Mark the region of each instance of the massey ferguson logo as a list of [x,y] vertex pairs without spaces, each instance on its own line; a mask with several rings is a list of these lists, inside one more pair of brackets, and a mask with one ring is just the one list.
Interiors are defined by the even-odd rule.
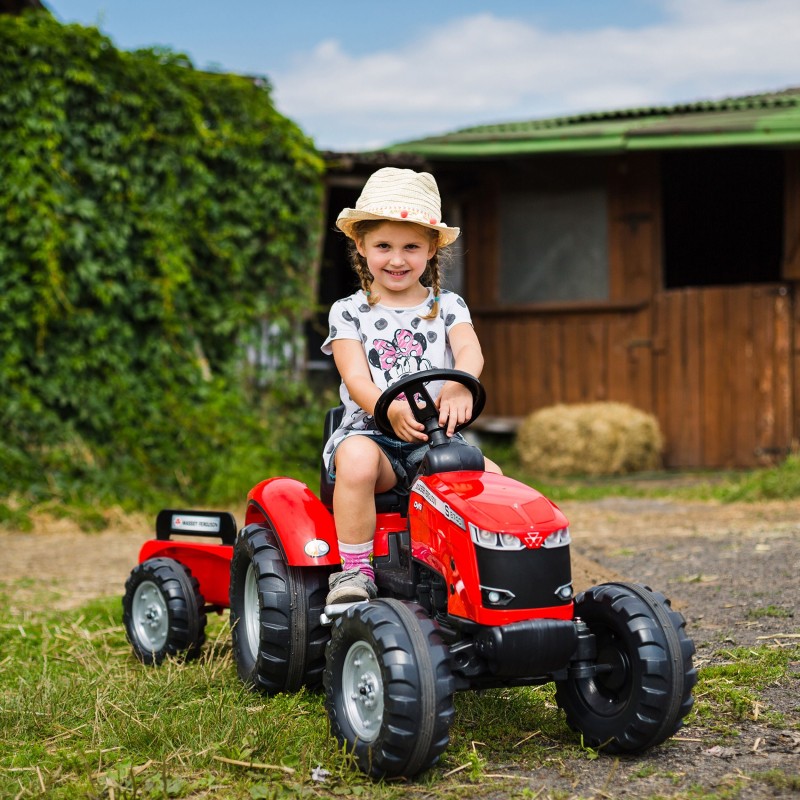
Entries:
[[538,532],[528,532],[523,538],[525,545],[530,549],[540,548],[544,541],[544,536]]
[[189,530],[200,531],[219,532],[221,524],[219,517],[205,517],[185,515],[172,515],[172,529],[185,531]]
[[412,487],[412,491],[417,493],[425,499],[429,504],[436,506],[437,500],[436,496],[432,493],[422,481],[418,480]]

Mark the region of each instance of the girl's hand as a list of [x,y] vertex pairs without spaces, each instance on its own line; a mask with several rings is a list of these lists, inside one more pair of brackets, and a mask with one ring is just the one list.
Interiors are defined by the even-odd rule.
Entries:
[[387,413],[390,422],[397,437],[406,442],[413,442],[418,441],[425,442],[428,438],[424,431],[424,426],[415,419],[412,413],[408,402],[404,400],[396,399],[389,406]]
[[439,420],[439,426],[447,426],[446,433],[450,437],[454,434],[456,426],[465,423],[471,419],[473,404],[472,393],[464,386],[449,380],[444,386],[435,403],[440,411]]

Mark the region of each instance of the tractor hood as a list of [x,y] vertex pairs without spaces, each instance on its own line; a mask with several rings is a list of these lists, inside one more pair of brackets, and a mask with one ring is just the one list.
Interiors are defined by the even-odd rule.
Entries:
[[[531,531],[546,533],[567,527],[567,519],[558,507],[536,490],[522,483],[505,476],[483,472],[452,472],[425,476],[424,483],[456,513],[479,528],[500,533],[525,533]],[[420,490],[421,479],[412,487],[412,491],[423,494]]]

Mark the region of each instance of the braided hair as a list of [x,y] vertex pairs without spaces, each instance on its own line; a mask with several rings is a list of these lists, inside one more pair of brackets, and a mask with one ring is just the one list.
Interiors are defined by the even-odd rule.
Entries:
[[[367,297],[369,305],[373,306],[380,301],[380,295],[372,292],[370,288],[374,279],[368,267],[366,258],[359,253],[356,244],[356,239],[362,242],[365,235],[385,222],[385,220],[361,220],[354,223],[352,227],[353,238],[349,241],[349,251],[353,268],[357,275],[362,289]],[[435,319],[439,312],[439,305],[441,293],[441,280],[440,251],[438,247],[430,258],[420,279],[423,286],[429,287],[433,290],[434,302],[428,314],[420,316],[424,319]],[[434,231],[429,231],[432,238],[438,235]],[[426,231],[430,230],[423,226],[419,226]]]

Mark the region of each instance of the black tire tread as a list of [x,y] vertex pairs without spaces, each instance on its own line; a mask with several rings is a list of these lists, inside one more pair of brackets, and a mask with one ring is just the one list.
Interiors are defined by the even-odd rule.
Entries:
[[[205,629],[207,621],[204,598],[200,592],[199,582],[189,568],[170,558],[156,557],[142,562],[133,569],[125,583],[125,593],[123,597],[123,622],[128,640],[131,644],[135,655],[143,664],[158,665],[167,657],[181,657],[186,661],[198,658],[205,642]],[[169,635],[162,651],[155,652],[143,647],[134,634],[131,604],[136,587],[147,579],[158,585],[166,601],[169,617]]]
[[635,584],[622,584],[635,590],[644,589],[657,601],[676,634],[680,650],[680,656],[678,666],[683,675],[683,693],[676,713],[679,721],[674,730],[668,733],[665,739],[677,732],[682,726],[682,722],[691,710],[694,703],[692,691],[698,680],[697,671],[693,663],[693,659],[696,649],[693,641],[686,632],[686,621],[681,613],[672,608],[671,602],[663,593]]
[[589,612],[586,622],[592,627],[592,608],[613,617],[639,640],[635,652],[631,654],[641,674],[641,685],[633,690],[636,695],[625,710],[614,719],[608,717],[598,718],[575,697],[574,687],[569,680],[557,682],[557,703],[565,710],[569,727],[583,734],[585,743],[612,753],[637,752],[662,743],[680,728],[693,703],[691,691],[698,678],[692,663],[694,644],[685,633],[685,621],[664,596],[638,584],[619,582],[602,584],[580,594],[576,600],[576,615],[583,616],[582,610]]
[[[299,691],[304,685],[312,690],[321,686],[325,660],[325,648],[330,634],[320,621],[328,588],[327,579],[329,572],[326,568],[293,567],[286,564],[274,532],[263,526],[252,526],[242,531],[237,539],[231,564],[230,603],[233,650],[239,676],[245,684],[258,691],[268,694]],[[259,657],[253,663],[244,633],[237,630],[243,609],[244,580],[250,561],[255,567],[261,606]]]
[[[449,743],[449,730],[454,717],[453,696],[455,684],[450,667],[450,654],[437,627],[420,606],[393,599],[383,599],[350,608],[336,623],[327,654],[325,676],[326,704],[332,731],[342,747],[353,753],[360,768],[374,778],[403,776],[410,778],[433,766]],[[380,655],[384,682],[384,716],[379,738],[370,747],[351,736],[348,722],[337,701],[341,665],[350,646],[361,637],[371,639]]]

